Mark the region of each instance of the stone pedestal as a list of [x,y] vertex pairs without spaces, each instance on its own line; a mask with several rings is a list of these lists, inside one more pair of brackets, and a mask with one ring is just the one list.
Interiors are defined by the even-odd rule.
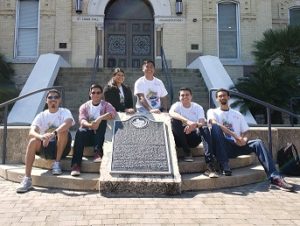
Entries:
[[106,141],[104,145],[104,156],[101,164],[99,189],[101,193],[134,194],[144,194],[148,195],[157,194],[177,194],[181,193],[181,177],[179,173],[175,145],[171,129],[170,119],[167,114],[128,115],[120,112],[115,122],[109,122],[109,128],[106,133]]

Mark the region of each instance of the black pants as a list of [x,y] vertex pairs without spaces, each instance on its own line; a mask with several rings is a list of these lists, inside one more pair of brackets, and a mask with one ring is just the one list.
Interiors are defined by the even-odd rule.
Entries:
[[94,130],[90,130],[86,128],[79,128],[76,133],[75,138],[74,145],[74,149],[72,161],[71,165],[72,167],[75,163],[76,164],[80,166],[82,160],[84,148],[86,146],[93,146],[95,151],[98,151],[103,152],[102,147],[104,142],[107,123],[106,119],[103,122],[102,120],[95,134]]
[[208,163],[212,161],[214,157],[214,153],[212,151],[211,138],[209,129],[206,127],[202,127],[198,129],[193,131],[189,134],[185,134],[184,131],[185,126],[184,125],[183,126],[181,121],[176,119],[171,119],[172,130],[175,141],[177,147],[182,147],[184,151],[186,154],[190,154],[191,150],[189,149],[192,148],[197,147],[202,141],[203,143],[205,154],[205,159],[206,163]]

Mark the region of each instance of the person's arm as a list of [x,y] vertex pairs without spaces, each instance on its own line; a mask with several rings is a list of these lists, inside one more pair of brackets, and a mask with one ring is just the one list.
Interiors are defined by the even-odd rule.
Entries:
[[127,113],[131,114],[135,113],[135,111],[133,107],[133,98],[132,93],[130,87],[123,85],[124,96],[125,100],[124,99],[125,105],[125,110],[123,110]]
[[241,135],[242,136],[239,136],[234,132],[230,130],[225,126],[219,123],[214,119],[210,119],[210,123],[213,124],[217,124],[221,128],[224,133],[231,136],[235,139],[235,143],[240,146],[242,146],[246,145],[248,140],[246,136],[244,136],[242,135],[244,134],[246,135],[247,131]]
[[104,100],[112,104],[115,108],[116,109],[118,109],[118,111],[123,108],[122,107],[120,101],[119,90],[116,90],[118,89],[113,87],[107,86],[104,88],[103,94],[104,96]]
[[161,103],[161,107],[163,110],[163,112],[167,112],[168,110],[168,96],[167,95],[165,96],[160,98]]
[[57,133],[54,135],[56,135],[63,132],[68,131],[73,124],[73,119],[69,118],[67,118],[59,127],[55,129],[52,133]]
[[143,93],[137,93],[136,95],[140,103],[144,108],[150,112],[152,111],[150,110],[153,110],[148,103]]
[[185,125],[184,131],[187,135],[188,134],[192,131],[196,129],[198,126],[199,128],[199,124],[200,123],[191,121],[175,111],[173,107],[172,106],[169,112],[170,117],[171,117],[182,122],[183,125]]
[[44,139],[43,135],[41,134],[40,133],[39,127],[35,125],[33,125],[30,127],[29,136],[29,137],[34,138],[36,138],[42,140]]

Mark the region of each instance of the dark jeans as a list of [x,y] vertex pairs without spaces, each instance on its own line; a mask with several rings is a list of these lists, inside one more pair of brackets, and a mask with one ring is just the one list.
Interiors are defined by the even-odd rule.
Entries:
[[250,140],[248,142],[245,146],[239,146],[225,138],[224,134],[220,126],[213,124],[211,130],[212,144],[213,150],[217,149],[222,150],[217,153],[217,158],[221,165],[225,162],[228,162],[228,158],[236,158],[237,156],[250,154],[251,153],[255,153],[259,161],[263,167],[269,179],[272,176],[279,175],[278,171],[277,171],[273,160],[269,152],[260,139]]
[[95,134],[94,130],[90,130],[86,128],[79,128],[76,133],[75,138],[74,145],[74,149],[72,161],[71,165],[72,167],[75,163],[76,164],[80,166],[82,160],[84,148],[86,146],[93,146],[95,151],[98,151],[103,153],[102,147],[104,142],[107,123],[106,119],[103,122],[102,120]]
[[172,130],[175,141],[177,147],[182,147],[184,151],[186,154],[190,154],[191,150],[189,149],[192,148],[197,147],[202,141],[203,143],[205,154],[205,159],[206,163],[212,162],[214,155],[212,152],[211,143],[211,138],[209,129],[206,127],[202,127],[197,130],[194,131],[189,134],[185,134],[184,131],[185,126],[183,126],[181,121],[179,120],[173,119],[171,120]]

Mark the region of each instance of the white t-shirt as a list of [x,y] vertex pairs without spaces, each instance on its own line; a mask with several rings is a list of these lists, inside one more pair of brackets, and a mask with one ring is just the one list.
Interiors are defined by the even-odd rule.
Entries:
[[[214,119],[219,123],[223,125],[229,129],[230,130],[234,132],[239,136],[243,133],[250,129],[243,115],[239,112],[230,108],[228,111],[223,111],[219,108],[215,108],[217,109],[209,109],[207,113],[207,117],[208,121],[212,119]],[[226,135],[226,138],[229,139],[234,140],[233,136]]]
[[32,126],[36,126],[39,128],[40,132],[40,134],[44,134],[47,132],[52,132],[62,124],[64,123],[66,119],[72,119],[72,125],[76,124],[71,113],[68,109],[64,108],[59,108],[57,112],[53,113],[50,113],[48,109],[44,110],[44,111],[39,113],[34,119],[32,123]]
[[120,92],[119,91],[120,99],[120,103],[123,104],[124,104],[125,100],[123,87],[121,86],[118,87]]
[[[168,93],[163,83],[160,79],[154,77],[153,80],[148,80],[143,76],[138,79],[135,83],[134,90],[134,95],[141,93],[144,94],[145,97],[150,107],[154,109],[158,109],[161,107],[161,103],[160,99],[161,97],[165,97]],[[137,100],[136,107],[137,109],[144,106],[138,101],[140,100]]]
[[205,119],[204,111],[202,107],[198,104],[193,102],[191,102],[191,106],[188,108],[184,107],[181,102],[178,101],[171,106],[170,111],[173,111],[181,115],[187,119],[194,122],[198,122],[201,119]]
[[89,118],[88,121],[90,122],[96,120],[100,115],[101,109],[102,107],[101,106],[103,105],[99,104],[96,106],[92,104],[92,101],[90,101],[87,103],[89,110],[88,109],[89,114]]

